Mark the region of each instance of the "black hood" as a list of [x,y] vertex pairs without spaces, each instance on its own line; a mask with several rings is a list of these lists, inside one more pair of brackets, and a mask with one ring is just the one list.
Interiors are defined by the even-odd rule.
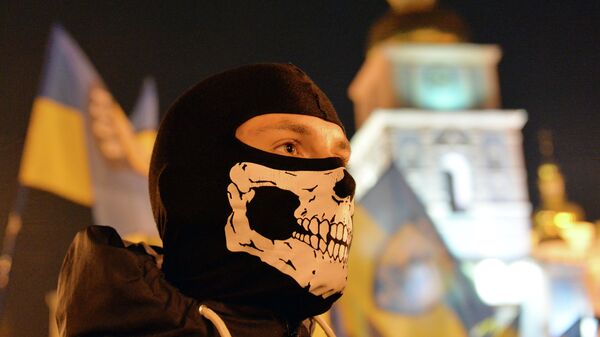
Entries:
[[272,310],[284,316],[301,319],[326,311],[341,294],[337,294],[324,299],[309,293],[288,276],[246,253],[233,253],[227,250],[224,227],[231,210],[227,197],[230,168],[241,161],[265,162],[275,169],[298,170],[314,169],[325,170],[338,168],[344,165],[339,158],[311,159],[292,158],[271,154],[246,146],[235,138],[236,128],[252,117],[270,113],[285,113],[315,116],[343,127],[329,99],[303,71],[291,64],[260,64],[241,67],[208,78],[194,86],[177,99],[166,113],[159,130],[151,162],[149,184],[152,207],[164,248],[164,271],[167,279],[184,293],[198,300],[210,300],[259,306]]

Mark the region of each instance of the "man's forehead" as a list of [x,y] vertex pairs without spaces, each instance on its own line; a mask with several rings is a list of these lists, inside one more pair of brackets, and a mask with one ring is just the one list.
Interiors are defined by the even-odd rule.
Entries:
[[327,131],[343,133],[342,129],[336,124],[314,116],[294,114],[285,114],[280,113],[276,114],[269,114],[258,116],[249,121],[256,120],[256,130],[265,131],[275,129],[283,129],[305,134],[309,134],[315,132],[320,129],[326,129]]
[[287,130],[292,131],[299,134],[310,134],[312,131],[310,125],[297,120],[292,117],[280,117],[280,118],[269,120],[265,120],[259,127],[255,128],[258,133],[267,132],[273,130]]

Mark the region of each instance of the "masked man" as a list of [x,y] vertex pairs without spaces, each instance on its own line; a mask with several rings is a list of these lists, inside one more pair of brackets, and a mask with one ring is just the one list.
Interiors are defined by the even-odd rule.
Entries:
[[314,326],[312,317],[326,311],[341,295],[346,283],[348,251],[351,243],[354,181],[345,169],[350,149],[341,123],[330,101],[308,76],[297,67],[287,64],[262,64],[241,67],[210,77],[188,90],[171,106],[160,126],[150,166],[150,194],[154,215],[163,243],[161,255],[148,245],[124,243],[112,228],[92,226],[77,235],[64,261],[59,279],[57,319],[61,336],[227,336],[309,336]]

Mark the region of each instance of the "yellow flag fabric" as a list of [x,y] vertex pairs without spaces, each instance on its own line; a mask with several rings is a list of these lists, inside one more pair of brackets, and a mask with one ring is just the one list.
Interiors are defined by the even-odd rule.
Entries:
[[143,147],[144,151],[148,153],[151,153],[154,145],[155,139],[156,141],[157,131],[155,130],[146,130],[136,133],[135,137],[137,141],[138,144]]
[[[392,337],[397,336],[426,337],[435,336],[458,337],[464,337],[468,336],[459,317],[446,304],[441,301],[425,312],[413,315],[397,313],[379,308],[375,303],[373,297],[374,279],[376,264],[375,256],[379,247],[389,239],[386,234],[361,205],[356,205],[354,217],[354,239],[349,261],[350,271],[348,285],[344,294],[336,305],[335,309],[339,322],[337,332],[339,336],[357,337],[362,336],[371,336]],[[403,235],[412,236],[413,232],[397,233],[397,235]]]
[[78,111],[70,107],[44,97],[38,97],[34,102],[22,157],[19,178],[21,184],[57,194],[76,203],[91,206],[93,201],[93,196],[88,158],[85,140],[85,129],[82,114]]

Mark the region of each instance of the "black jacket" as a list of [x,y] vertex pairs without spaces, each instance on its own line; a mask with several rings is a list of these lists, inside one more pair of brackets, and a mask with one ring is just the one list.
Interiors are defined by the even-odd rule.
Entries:
[[155,336],[159,337],[176,336],[220,336],[212,323],[198,313],[199,304],[204,304],[218,314],[223,320],[231,333],[232,337],[309,336],[314,325],[312,319],[305,320],[298,326],[283,321],[271,313],[261,312],[255,308],[246,308],[208,301],[199,302],[180,293],[178,289],[167,282],[159,266],[161,257],[153,247],[139,244],[126,245],[113,228],[100,226],[91,226],[77,234],[64,260],[59,277],[57,319],[60,336]]

